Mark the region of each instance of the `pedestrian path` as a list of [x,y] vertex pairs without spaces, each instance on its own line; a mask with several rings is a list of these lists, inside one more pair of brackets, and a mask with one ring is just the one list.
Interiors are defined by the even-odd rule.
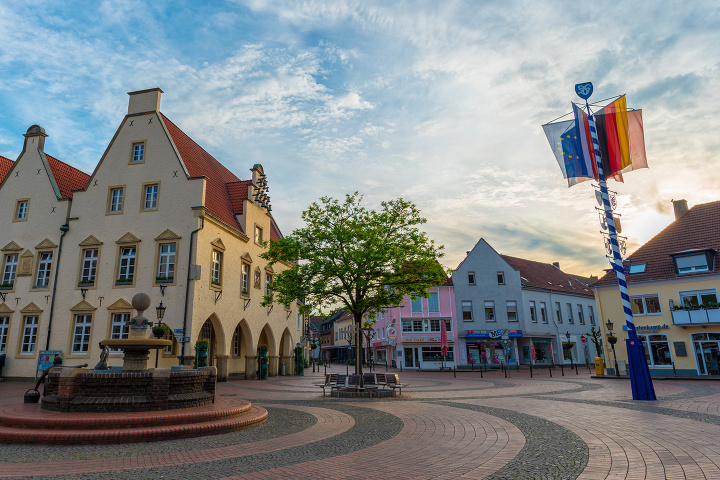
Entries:
[[[412,386],[393,399],[330,399],[314,386],[323,374],[308,372],[303,377],[275,377],[265,381],[234,381],[218,384],[217,393],[221,403],[243,399],[268,412],[268,421],[252,429],[195,439],[168,438],[160,442],[117,445],[57,446],[7,445],[0,446],[0,478],[116,479],[155,478],[196,478],[219,479],[288,478],[499,479],[503,478],[658,479],[720,479],[720,383],[689,380],[655,381],[658,402],[636,402],[631,399],[629,380],[592,379],[588,372],[563,376],[533,375],[521,370],[506,378],[503,372],[486,372],[481,379],[479,372],[401,372],[402,381]],[[28,387],[24,384],[0,383],[0,412],[21,410],[22,394]]]

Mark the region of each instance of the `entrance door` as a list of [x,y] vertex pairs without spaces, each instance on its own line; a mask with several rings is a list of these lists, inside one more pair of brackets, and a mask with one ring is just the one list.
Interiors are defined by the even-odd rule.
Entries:
[[405,368],[419,368],[419,361],[418,348],[414,347],[404,347],[404,360]]
[[695,341],[695,348],[700,374],[707,375],[720,375],[720,368],[719,364],[720,356],[720,342],[716,341]]

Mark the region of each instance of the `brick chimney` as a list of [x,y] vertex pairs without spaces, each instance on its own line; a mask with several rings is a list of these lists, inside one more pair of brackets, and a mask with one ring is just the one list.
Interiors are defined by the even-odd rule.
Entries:
[[674,208],[675,218],[677,220],[683,216],[688,211],[688,207],[687,202],[684,198],[679,200],[672,200]]
[[148,113],[159,111],[162,90],[158,87],[150,89],[132,92],[128,92],[129,97],[130,96],[128,108],[128,115]]
[[560,269],[560,265],[559,262],[553,262],[553,266],[554,266],[559,269]]

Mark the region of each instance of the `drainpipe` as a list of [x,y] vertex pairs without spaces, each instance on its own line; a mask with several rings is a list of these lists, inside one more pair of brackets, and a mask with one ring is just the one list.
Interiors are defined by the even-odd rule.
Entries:
[[50,340],[53,316],[56,293],[60,263],[64,235],[69,231],[69,227],[68,222],[60,227],[61,232],[62,232],[59,243],[56,267],[53,286],[49,318],[48,325],[46,345],[46,350],[50,350]]
[[[185,335],[186,330],[189,305],[190,270],[192,265],[193,237],[196,233],[204,228],[204,217],[201,217],[201,226],[191,232],[190,240],[189,253],[187,276],[186,285],[186,292],[184,312],[183,325],[183,335]],[[182,342],[181,353],[181,365],[184,365],[185,357],[185,342]]]

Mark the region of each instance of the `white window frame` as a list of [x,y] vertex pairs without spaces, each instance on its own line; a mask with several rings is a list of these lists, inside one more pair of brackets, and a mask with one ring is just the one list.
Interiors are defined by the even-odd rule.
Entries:
[[589,311],[589,315],[590,325],[594,326],[595,325],[595,321],[594,310],[592,306],[588,306]]
[[699,290],[681,291],[679,293],[680,305],[685,306],[685,301],[683,300],[687,297],[695,297],[697,303],[697,307],[703,305],[702,296],[713,295],[715,296],[715,301],[717,304],[718,298],[717,289],[703,289]]
[[[630,296],[631,307],[633,311],[632,316],[655,316],[662,315],[662,306],[660,301],[659,294],[655,293],[650,294],[636,295]],[[648,300],[656,298],[658,307],[661,311],[652,313],[648,312]],[[637,300],[641,301],[639,307],[643,308],[641,311],[638,307]]]
[[555,302],[555,310],[556,322],[560,324],[564,323],[563,322],[562,317],[561,306],[560,302]]
[[137,245],[121,246],[120,249],[120,257],[119,261],[117,281],[120,282],[134,281],[134,274],[136,265]]
[[97,272],[98,250],[97,248],[89,248],[87,249],[83,249],[82,254],[83,259],[82,260],[81,275],[80,282],[95,282]]
[[[506,306],[508,322],[518,322],[519,318],[517,306],[517,301],[508,300],[507,302],[506,300]],[[510,315],[514,312],[514,318]]]
[[28,203],[30,203],[26,200],[21,200],[17,202],[16,214],[15,219],[18,220],[25,220],[27,219],[28,207]]
[[35,284],[35,288],[47,288],[49,285],[52,268],[53,252],[38,252],[38,264]]
[[3,278],[2,283],[6,285],[7,284],[11,284],[8,286],[14,286],[16,278],[19,255],[16,253],[14,254],[6,254],[5,259],[3,271]]
[[109,208],[110,213],[120,213],[123,209],[123,205],[124,189],[125,188],[121,187],[111,189],[110,207]]
[[494,301],[488,301],[484,301],[484,305],[485,321],[488,322],[496,322],[497,318],[495,310]]
[[89,350],[91,329],[92,325],[92,314],[75,314],[74,317],[73,338],[71,352],[73,354],[87,354]]
[[222,254],[219,250],[213,249],[212,256],[211,280],[211,284],[220,287],[222,284],[221,276],[222,274]]
[[37,334],[39,322],[39,317],[36,315],[23,316],[23,329],[21,346],[20,351],[20,355],[34,355],[37,338]]
[[[677,270],[678,274],[685,274],[699,272],[705,272],[710,270],[711,262],[706,252],[696,254],[677,256],[674,257],[675,266]],[[687,263],[682,259],[692,259],[694,258],[704,258],[705,264],[701,265],[685,267],[680,267],[679,261],[682,261],[682,263]]]
[[270,287],[271,287],[273,279],[273,275],[269,273],[266,273],[266,286],[265,295],[272,295],[272,291]]
[[164,277],[167,279],[174,279],[174,274],[176,255],[177,247],[177,243],[162,243],[159,245],[158,260],[158,269],[156,277]]
[[536,302],[534,301],[530,301],[529,304],[529,308],[531,321],[532,323],[536,323],[538,322],[536,306]]
[[242,263],[241,268],[241,293],[246,294],[244,295],[249,295],[249,283],[250,269],[250,265],[246,263]]
[[411,313],[421,313],[423,312],[422,305],[422,297],[418,297],[417,299],[413,300],[411,298]]
[[[461,301],[461,313],[463,321],[467,321],[469,322],[473,321],[473,314],[472,301],[470,300],[465,300]],[[469,313],[469,318],[465,318],[465,313]]]
[[506,284],[504,272],[502,271],[498,271],[497,274],[498,285],[504,285]]
[[579,324],[584,325],[585,325],[585,321],[583,309],[582,304],[577,304],[578,312],[578,318]]
[[132,163],[140,163],[144,162],[144,158],[145,142],[138,142],[133,144]]
[[574,319],[572,307],[572,304],[568,302],[566,304],[568,311],[568,324],[574,324]]
[[[129,336],[129,327],[127,323],[131,318],[132,314],[127,312],[120,312],[111,314],[111,320],[110,339],[127,339]],[[122,353],[123,349],[111,348],[111,353]]]
[[0,353],[5,353],[6,349],[8,336],[10,323],[10,317],[4,315],[0,317]]
[[[648,362],[648,366],[659,368],[672,368],[673,354],[668,336],[669,335],[658,333],[649,333],[647,334],[639,335],[643,340],[643,346]],[[670,363],[666,364],[655,364],[655,362],[652,353],[652,344],[662,343],[662,341],[656,339],[651,341],[649,337],[660,336],[664,337],[664,342],[667,346],[667,350],[670,355]]]
[[157,210],[159,186],[158,184],[150,184],[145,186],[144,199],[143,205],[145,210]]
[[260,227],[256,225],[255,228],[254,235],[254,239],[255,243],[261,245],[263,241],[263,229]]
[[468,272],[468,284],[471,285],[476,285],[476,279],[475,272]]
[[[439,294],[436,292],[434,292],[429,294],[428,303],[428,312],[436,313],[440,313],[439,298]],[[434,303],[435,309],[432,308],[433,304],[433,300],[434,298]]]

